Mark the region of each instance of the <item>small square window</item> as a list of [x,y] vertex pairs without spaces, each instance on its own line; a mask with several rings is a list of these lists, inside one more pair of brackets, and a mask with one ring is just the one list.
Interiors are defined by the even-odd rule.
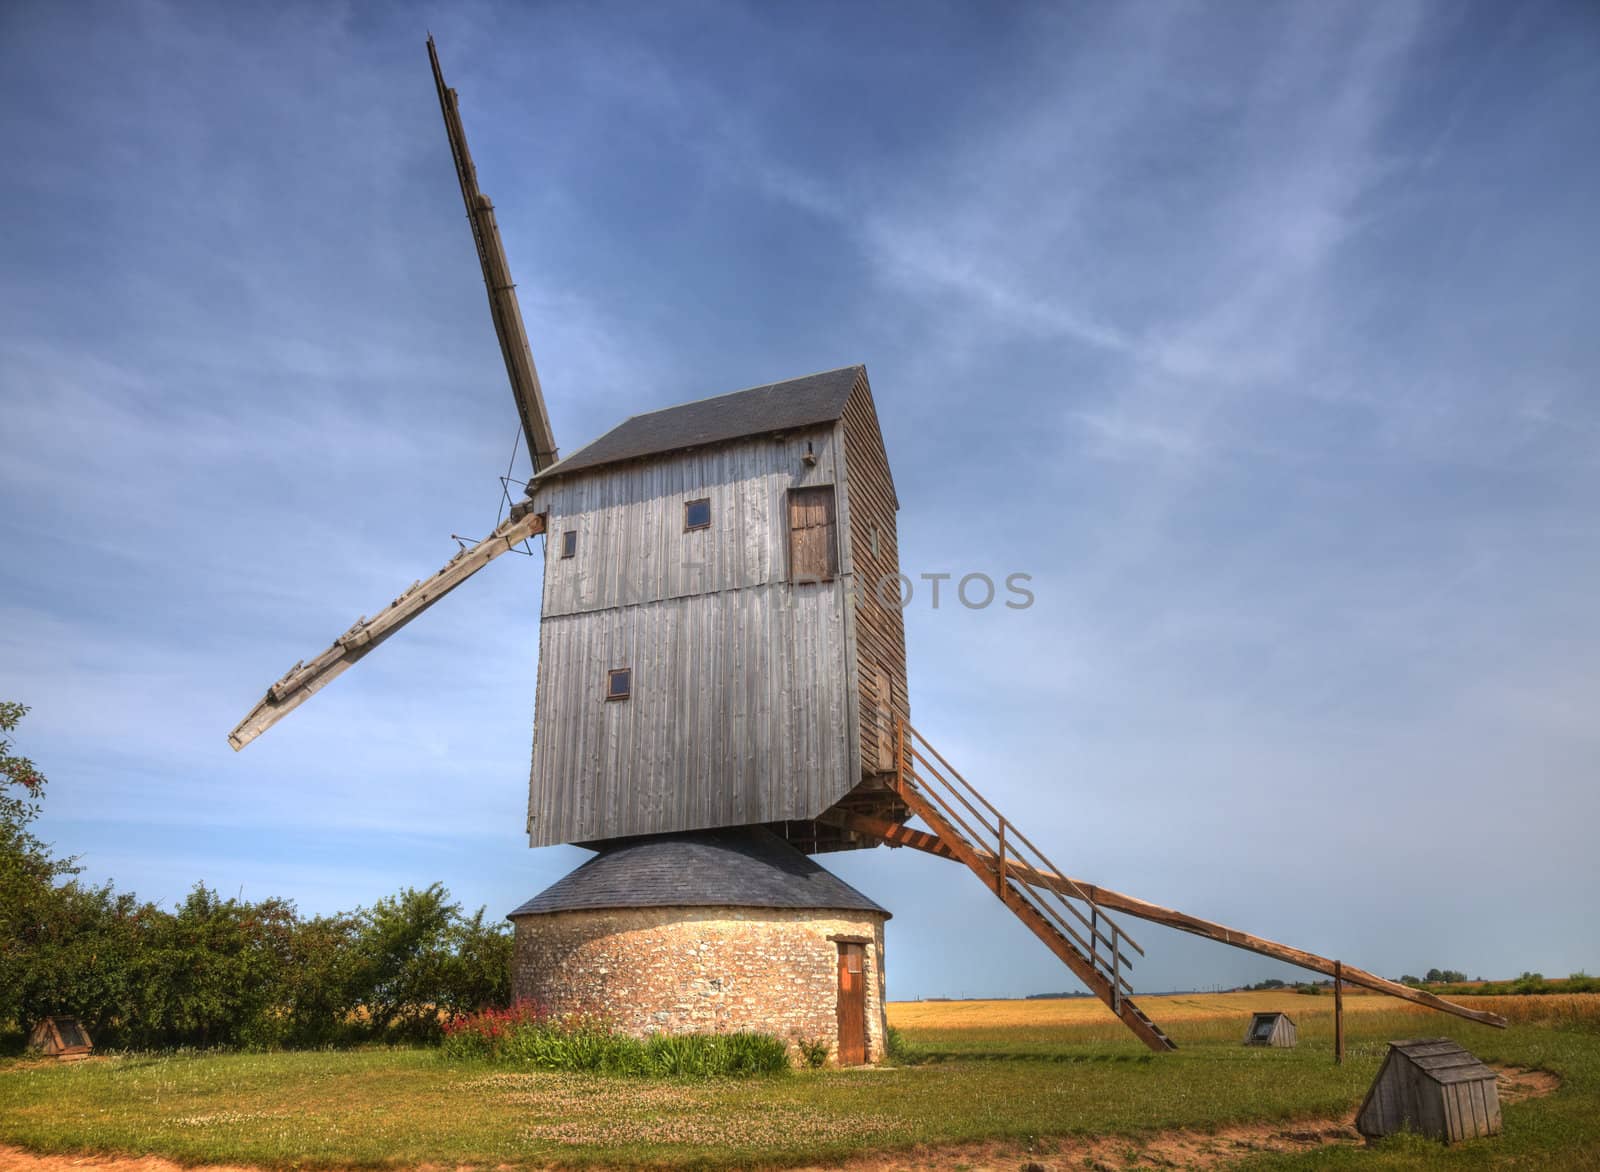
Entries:
[[575,556],[577,540],[577,531],[566,530],[562,536],[561,559],[569,559]]
[[608,673],[607,700],[625,700],[631,697],[631,668],[626,668],[612,670]]
[[704,498],[685,502],[685,522],[684,527],[686,531],[710,527],[711,521],[711,513],[710,502],[708,498]]

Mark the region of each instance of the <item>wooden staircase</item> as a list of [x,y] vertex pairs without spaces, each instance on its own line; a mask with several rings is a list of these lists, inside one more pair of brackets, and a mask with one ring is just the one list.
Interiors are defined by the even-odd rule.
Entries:
[[912,813],[922,819],[945,852],[962,862],[1153,1052],[1176,1050],[1176,1044],[1133,1002],[1127,975],[1132,966],[1123,946],[1143,957],[1144,951],[1078,884],[1059,878],[1064,874],[942,757],[911,725],[897,718],[894,725],[896,769],[890,784]]

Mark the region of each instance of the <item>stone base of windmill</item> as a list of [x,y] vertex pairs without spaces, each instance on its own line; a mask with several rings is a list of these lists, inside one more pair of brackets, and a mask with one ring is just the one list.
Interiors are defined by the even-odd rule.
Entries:
[[798,1061],[802,1043],[826,1043],[832,1061],[845,1065],[882,1060],[885,1042],[883,946],[886,911],[771,833],[754,828],[619,841],[511,914],[515,932],[513,995],[555,1014],[597,1014],[631,1035],[751,1031],[786,1039]]

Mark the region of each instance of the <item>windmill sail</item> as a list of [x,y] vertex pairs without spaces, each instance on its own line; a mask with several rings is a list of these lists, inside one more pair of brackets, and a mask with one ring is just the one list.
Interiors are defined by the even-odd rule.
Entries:
[[[267,693],[228,737],[236,752],[251,742],[411,620],[501,554],[545,530],[544,517],[532,512],[532,502],[523,502],[512,509],[511,517],[470,550],[465,549],[430,578],[416,583],[370,620],[364,617],[312,661],[296,663]],[[458,178],[480,260],[493,319],[534,469],[541,472],[558,458],[540,386],[491,203],[480,191],[459,115],[455,91],[445,86],[432,37],[426,43]]]
[[426,42],[457,174],[480,261],[493,320],[535,472],[543,471],[558,458],[541,388],[490,199],[480,191],[459,114],[456,91],[446,87],[432,36]]
[[361,658],[487,564],[528,538],[544,532],[546,518],[532,511],[531,502],[522,502],[513,512],[513,516],[471,549],[464,549],[429,579],[417,582],[371,619],[363,617],[326,650],[309,662],[298,662],[274,685],[229,736],[229,743],[237,752],[266,731]]

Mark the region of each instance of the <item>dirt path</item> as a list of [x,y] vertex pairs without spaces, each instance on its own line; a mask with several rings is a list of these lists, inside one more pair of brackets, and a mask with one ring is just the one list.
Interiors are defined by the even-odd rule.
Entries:
[[[906,1152],[856,1157],[841,1166],[849,1172],[909,1172],[914,1169],[936,1172],[1064,1172],[1081,1169],[1110,1170],[1164,1168],[1217,1170],[1259,1153],[1304,1151],[1327,1146],[1354,1146],[1363,1143],[1351,1117],[1229,1126],[1215,1131],[1175,1130],[1135,1139],[1127,1137],[1094,1137],[1039,1140],[1031,1148],[1011,1142],[989,1142],[913,1149]],[[185,1166],[161,1157],[38,1155],[0,1144],[0,1172],[65,1172],[69,1169],[94,1169],[100,1172],[258,1172],[238,1165]],[[1549,1095],[1560,1087],[1560,1078],[1547,1072],[1496,1065],[1501,1104]],[[422,1166],[428,1172],[473,1172],[467,1167]],[[820,1166],[799,1172],[821,1172]]]

